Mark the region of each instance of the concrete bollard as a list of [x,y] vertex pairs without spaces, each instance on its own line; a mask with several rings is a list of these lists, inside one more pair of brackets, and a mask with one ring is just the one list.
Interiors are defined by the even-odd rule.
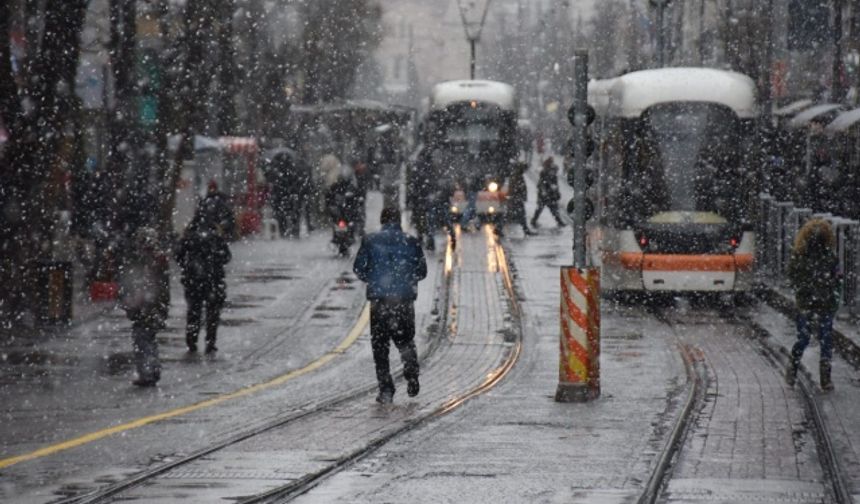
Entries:
[[600,352],[600,289],[599,285],[600,270],[595,268],[560,267],[561,291],[560,316],[560,355],[559,382],[555,397],[556,402],[586,402],[597,398],[600,394],[599,356]]

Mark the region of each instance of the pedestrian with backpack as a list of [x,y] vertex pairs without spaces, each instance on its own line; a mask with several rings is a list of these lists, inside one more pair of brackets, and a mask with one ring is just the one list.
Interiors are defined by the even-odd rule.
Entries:
[[838,294],[840,279],[838,269],[838,261],[835,250],[836,238],[831,225],[823,219],[812,219],[802,226],[796,237],[789,264],[788,273],[790,281],[795,290],[797,339],[791,351],[789,366],[786,373],[786,380],[790,387],[794,385],[801,358],[810,341],[812,331],[817,331],[820,342],[820,359],[819,368],[821,389],[827,391],[833,389],[831,374],[833,319],[839,305]]

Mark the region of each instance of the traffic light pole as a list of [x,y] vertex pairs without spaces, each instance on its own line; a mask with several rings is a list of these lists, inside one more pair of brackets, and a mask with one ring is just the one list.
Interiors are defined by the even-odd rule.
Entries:
[[574,80],[575,86],[573,107],[575,112],[573,125],[574,145],[573,185],[574,195],[573,224],[573,248],[574,266],[580,268],[586,268],[586,250],[585,237],[586,233],[585,216],[586,163],[587,135],[587,120],[588,52],[584,50],[576,50],[574,58]]
[[574,58],[574,74],[575,92],[572,110],[569,114],[574,131],[574,160],[572,179],[574,192],[573,207],[573,241],[574,265],[560,267],[560,347],[559,380],[555,396],[556,402],[584,402],[596,399],[600,396],[600,268],[586,267],[586,191],[587,128],[590,121],[587,99],[588,71],[588,51],[576,50]]

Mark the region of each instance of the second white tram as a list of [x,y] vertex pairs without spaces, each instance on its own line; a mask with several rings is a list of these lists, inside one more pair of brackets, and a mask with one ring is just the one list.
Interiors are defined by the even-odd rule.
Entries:
[[598,214],[589,227],[589,249],[594,263],[602,265],[602,286],[605,291],[744,292],[752,287],[755,240],[752,221],[758,174],[750,157],[757,108],[754,82],[743,74],[706,68],[666,68],[629,73],[605,83],[598,94],[602,103],[594,103],[599,116],[599,155]]

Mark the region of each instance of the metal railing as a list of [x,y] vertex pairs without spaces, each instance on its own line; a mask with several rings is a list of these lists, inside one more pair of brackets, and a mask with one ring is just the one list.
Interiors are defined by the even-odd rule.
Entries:
[[812,209],[795,207],[794,202],[778,201],[768,194],[764,193],[759,195],[757,237],[757,256],[759,283],[780,288],[788,287],[787,268],[795,237],[805,222],[811,218],[821,218],[830,222],[836,235],[839,270],[843,278],[840,296],[840,313],[853,317],[860,316],[860,300],[858,300],[858,281],[860,281],[860,221],[844,218],[827,213],[815,213]]

